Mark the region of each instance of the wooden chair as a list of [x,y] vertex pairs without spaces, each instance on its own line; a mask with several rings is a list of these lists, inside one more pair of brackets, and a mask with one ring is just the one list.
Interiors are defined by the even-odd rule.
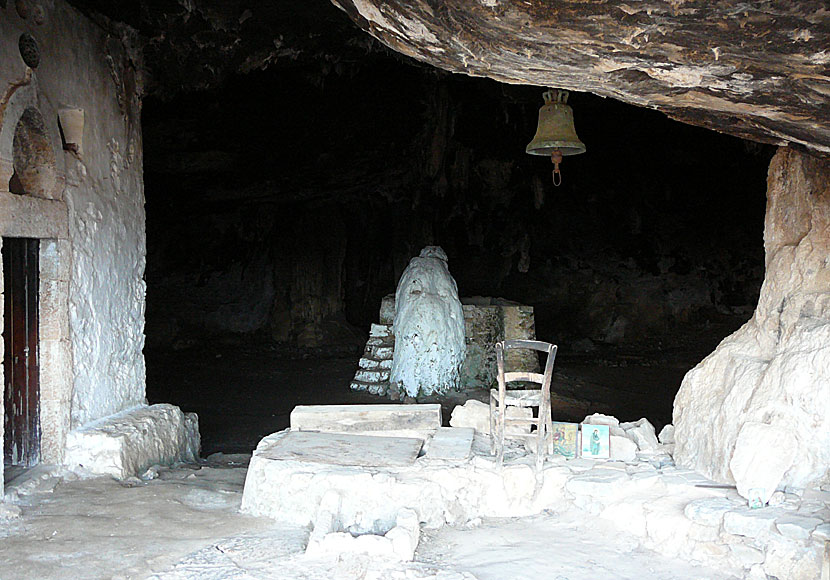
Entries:
[[[503,462],[505,437],[536,440],[536,466],[540,469],[550,446],[551,426],[551,408],[550,389],[554,362],[558,346],[546,342],[530,340],[507,340],[496,343],[498,389],[490,389],[490,417],[491,453],[497,455],[499,463]],[[547,354],[543,373],[521,371],[505,372],[505,351],[515,349],[530,349]],[[508,418],[506,412],[508,407],[532,408],[538,407],[537,417]],[[517,381],[539,385],[534,388],[508,389],[506,384]],[[529,433],[507,433],[507,426],[530,427]]]

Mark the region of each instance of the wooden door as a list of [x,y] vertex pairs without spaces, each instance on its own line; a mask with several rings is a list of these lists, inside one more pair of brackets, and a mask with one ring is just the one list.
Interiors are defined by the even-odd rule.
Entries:
[[4,288],[4,326],[3,330],[4,350],[4,463],[12,465],[32,466],[38,463],[40,454],[38,327],[39,256],[39,240],[23,238],[2,238],[2,253]]

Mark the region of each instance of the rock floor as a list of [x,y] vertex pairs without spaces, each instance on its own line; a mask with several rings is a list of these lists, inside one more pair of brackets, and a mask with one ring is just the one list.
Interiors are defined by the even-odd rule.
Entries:
[[426,579],[447,580],[551,578],[558,580],[660,578],[666,580],[719,579],[731,576],[647,551],[608,523],[575,508],[524,518],[486,519],[463,526],[424,530],[414,563],[394,563],[356,554],[310,558],[303,553],[309,530],[238,513],[246,470],[233,455],[202,464],[159,470],[157,479],[120,482],[107,478],[80,480],[70,474],[59,477],[44,469],[29,472],[12,483],[0,516],[5,520],[0,532],[0,576],[5,580],[40,578],[44,579],[131,578],[186,579]]

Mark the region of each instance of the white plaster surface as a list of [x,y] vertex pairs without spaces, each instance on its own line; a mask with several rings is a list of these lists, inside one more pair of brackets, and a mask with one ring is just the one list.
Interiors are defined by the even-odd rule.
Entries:
[[194,413],[183,414],[178,407],[167,404],[157,404],[150,406],[142,406],[127,410],[74,430],[68,434],[65,464],[71,467],[80,467],[88,473],[110,475],[119,479],[123,479],[141,474],[149,467],[157,464],[168,465],[178,462],[193,462],[198,458],[200,445],[198,419]]
[[[67,330],[51,347],[42,343],[43,363],[58,362],[57,371],[51,367],[43,372],[42,397],[44,401],[43,442],[48,460],[61,461],[64,432],[144,402],[145,369],[143,356],[145,233],[139,95],[129,91],[138,83],[128,76],[136,74],[120,40],[99,28],[62,0],[37,4],[44,16],[41,22],[20,17],[13,3],[0,6],[0,77],[6,85],[26,81],[7,103],[0,104],[0,190],[7,189],[11,165],[14,129],[23,111],[32,106],[42,115],[54,155],[57,177],[53,190],[40,193],[45,199],[23,198],[0,191],[0,206],[8,210],[0,220],[3,235],[23,235],[60,241],[62,247],[60,265],[67,273],[59,278],[64,296],[58,328]],[[66,106],[85,110],[82,155],[62,151],[57,112]],[[17,40],[24,31],[30,33],[39,45],[41,57],[38,69],[28,71],[18,52]]]
[[[675,455],[678,464],[693,468],[720,482],[734,483],[738,476],[731,467],[734,457],[768,457],[778,470],[784,448],[792,460],[776,485],[803,488],[830,480],[830,269],[827,258],[830,253],[830,162],[782,147],[771,162],[768,178],[767,208],[764,231],[766,271],[757,308],[751,320],[721,343],[718,348],[685,376],[674,403]],[[739,436],[747,423],[766,424],[781,436],[769,453],[763,446],[769,441]],[[744,472],[738,487],[743,490],[748,483]]]
[[449,273],[446,254],[440,247],[428,246],[423,249],[418,257],[413,258],[401,276],[396,293],[396,312],[394,322],[395,346],[390,381],[399,384],[400,390],[411,396],[424,395],[458,389],[460,385],[460,370],[466,354],[464,316],[455,281]]

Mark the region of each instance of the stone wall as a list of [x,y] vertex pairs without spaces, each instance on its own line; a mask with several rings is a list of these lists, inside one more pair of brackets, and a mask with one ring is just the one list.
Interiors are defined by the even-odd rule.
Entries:
[[[497,367],[495,348],[495,342],[506,339],[536,339],[533,307],[497,298],[462,298],[466,330],[467,355],[461,370],[462,384],[466,387],[491,388],[496,381]],[[505,364],[508,370],[538,370],[538,359],[533,351],[507,351]]]
[[766,272],[758,305],[751,320],[721,343],[715,351],[686,375],[674,404],[674,422],[676,429],[676,461],[719,481],[736,482],[740,493],[748,494],[750,488],[765,487],[764,496],[771,494],[776,486],[802,487],[830,480],[830,295],[830,163],[789,148],[781,148],[772,160],[768,175],[768,199],[764,233]]
[[[105,33],[62,0],[40,4],[26,2],[0,3],[0,236],[40,238],[40,405],[42,462],[59,463],[63,460],[68,431],[119,411],[144,403],[145,371],[143,355],[145,287],[145,225],[140,118],[140,63],[133,62],[123,42]],[[83,110],[84,121],[74,138],[66,116],[62,126],[58,118],[68,108]]]

